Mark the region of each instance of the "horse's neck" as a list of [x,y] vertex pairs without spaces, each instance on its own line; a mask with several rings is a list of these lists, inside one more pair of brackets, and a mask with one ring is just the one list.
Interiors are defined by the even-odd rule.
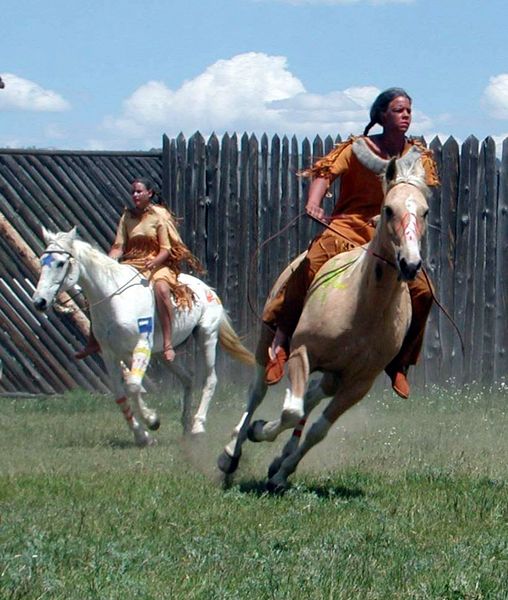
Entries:
[[82,242],[76,241],[74,248],[74,253],[80,265],[80,274],[78,282],[83,289],[85,295],[90,303],[97,301],[113,293],[119,286],[118,277],[115,276],[115,269],[105,267],[115,267],[114,261],[110,266],[106,256],[101,256],[99,261],[97,257],[97,252],[90,246]]
[[387,236],[378,228],[376,234],[369,244],[366,249],[366,254],[362,263],[361,276],[362,281],[359,287],[359,294],[361,299],[365,306],[374,307],[378,309],[393,302],[394,296],[398,296],[401,292],[403,288],[399,279],[398,271],[395,264],[395,260],[392,247],[388,240]]

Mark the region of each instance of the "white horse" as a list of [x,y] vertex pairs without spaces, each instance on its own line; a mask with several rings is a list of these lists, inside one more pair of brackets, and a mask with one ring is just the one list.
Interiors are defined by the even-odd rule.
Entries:
[[[273,337],[264,330],[258,344],[256,377],[250,390],[247,408],[218,460],[219,468],[226,474],[232,474],[237,468],[243,443],[248,438],[252,441],[274,441],[283,430],[293,429],[293,434],[278,457],[270,464],[268,488],[272,490],[284,490],[288,484],[287,479],[296,469],[303,456],[316,444],[324,438],[337,418],[366,395],[376,378],[398,353],[411,321],[411,302],[406,282],[415,278],[422,264],[420,245],[425,229],[428,208],[425,175],[418,151],[414,150],[402,158],[385,165],[385,197],[375,236],[370,244],[333,257],[319,270],[307,295],[303,311],[291,341],[288,365],[290,384],[279,419],[268,422],[261,420],[251,423],[252,415],[264,398],[267,388],[264,377],[267,350]],[[331,399],[322,414],[310,428],[300,445],[301,435],[310,412],[326,397]],[[322,377],[309,383],[310,374],[315,371],[322,372]],[[275,285],[279,287],[292,269],[288,268]]]
[[[146,428],[158,429],[159,419],[155,411],[148,409],[141,397],[143,380],[152,352],[162,352],[162,333],[157,323],[154,296],[149,282],[132,266],[122,264],[77,238],[75,226],[71,231],[54,233],[42,228],[43,236],[47,246],[41,257],[41,272],[33,300],[34,306],[41,311],[47,310],[58,294],[78,284],[88,300],[94,333],[100,345],[116,402],[121,409],[138,445],[143,446],[154,443]],[[254,357],[242,344],[232,326],[225,310],[215,291],[198,278],[182,273],[178,280],[192,290],[194,301],[190,310],[174,307],[172,325],[173,345],[178,347],[193,333],[199,346],[199,355],[205,363],[206,377],[199,406],[192,423],[191,434],[203,433],[208,409],[217,381],[215,366],[217,341],[235,358],[247,364],[254,364]],[[185,428],[192,397],[192,377],[186,369],[172,362],[167,365],[184,387],[183,418]],[[130,401],[134,400],[134,413]]]

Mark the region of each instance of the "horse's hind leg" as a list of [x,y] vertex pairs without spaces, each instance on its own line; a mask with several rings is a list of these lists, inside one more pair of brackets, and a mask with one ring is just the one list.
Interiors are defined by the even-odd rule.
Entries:
[[330,401],[320,417],[315,421],[309,429],[304,439],[294,452],[287,456],[282,462],[277,472],[272,474],[267,484],[268,489],[272,491],[280,491],[286,489],[288,484],[287,479],[296,469],[302,459],[310,449],[324,439],[332,426],[340,415],[357,402],[367,393],[373,382],[369,382],[350,387],[346,390],[343,388],[335,394],[334,398]]
[[265,367],[257,363],[255,378],[249,389],[249,395],[246,410],[243,414],[241,419],[233,431],[230,442],[225,447],[218,459],[218,466],[220,470],[227,474],[233,473],[237,468],[241,456],[242,446],[247,437],[247,434],[253,414],[264,398],[266,394],[267,388],[265,381]]
[[166,363],[168,368],[178,379],[182,385],[183,389],[182,410],[181,422],[183,428],[184,434],[188,434],[191,429],[192,416],[191,412],[192,408],[192,400],[193,378],[190,372],[186,369],[174,362]]
[[308,417],[312,411],[325,397],[329,397],[331,394],[327,392],[322,388],[322,379],[312,381],[309,385],[304,397],[304,415],[295,428],[291,436],[283,448],[281,454],[272,461],[268,470],[268,477],[270,478],[279,470],[282,463],[286,457],[295,452],[298,447]]
[[204,357],[204,362],[205,374],[200,403],[197,411],[194,417],[191,432],[193,434],[200,434],[205,432],[205,424],[210,403],[215,391],[217,382],[217,377],[215,368],[216,356],[216,351],[218,339],[218,330],[216,329],[210,332],[205,329],[200,327],[196,332],[196,337],[200,350],[199,355]]

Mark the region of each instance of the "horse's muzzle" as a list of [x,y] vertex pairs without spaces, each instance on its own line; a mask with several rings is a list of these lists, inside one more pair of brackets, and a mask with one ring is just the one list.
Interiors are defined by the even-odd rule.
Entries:
[[400,275],[402,280],[407,281],[411,281],[415,279],[422,265],[422,261],[418,260],[417,262],[409,262],[403,257],[401,257],[398,263]]
[[42,297],[38,296],[40,297],[34,297],[33,300],[34,307],[38,310],[42,312],[46,310],[48,308],[48,304],[46,300]]

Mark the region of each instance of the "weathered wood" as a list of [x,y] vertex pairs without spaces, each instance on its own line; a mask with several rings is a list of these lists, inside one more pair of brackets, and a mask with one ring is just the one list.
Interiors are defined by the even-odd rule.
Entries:
[[454,318],[454,294],[456,238],[459,165],[459,146],[453,138],[449,138],[442,148],[439,175],[441,183],[440,188],[440,212],[439,275],[435,280],[439,300],[446,312],[439,311],[439,324],[441,351],[441,364],[439,381],[444,381],[451,375],[450,368],[454,352],[460,352],[460,345],[455,344],[459,341],[458,335],[448,317]]
[[478,235],[479,241],[482,245],[483,265],[483,276],[475,272],[475,277],[480,279],[482,302],[478,316],[481,321],[481,329],[479,322],[477,331],[482,340],[480,347],[481,353],[476,356],[477,365],[476,378],[484,384],[492,383],[494,375],[494,362],[493,357],[495,353],[495,309],[497,293],[496,286],[496,272],[497,268],[496,253],[497,205],[497,174],[495,166],[496,156],[496,149],[494,140],[489,137],[484,140],[482,147],[480,169],[480,189],[479,194],[482,200],[481,239]]
[[283,227],[283,223],[281,218],[280,185],[281,144],[279,136],[275,135],[272,139],[271,145],[270,172],[269,205],[268,210],[270,225],[269,237],[270,241],[265,246],[264,251],[268,253],[270,257],[270,287],[273,285],[280,272],[278,258],[281,252],[281,242],[279,233]]
[[[133,178],[146,175],[161,187],[164,200],[181,219],[182,237],[208,268],[208,281],[217,288],[236,325],[245,333],[258,327],[257,317],[248,307],[248,295],[259,314],[272,282],[290,258],[303,249],[322,228],[304,215],[281,234],[282,229],[304,211],[310,180],[296,175],[330,150],[341,138],[303,139],[300,148],[296,137],[269,137],[242,136],[240,153],[237,135],[212,136],[207,142],[198,132],[187,141],[181,133],[176,139],[162,138],[162,152],[138,153],[112,152],[20,151],[0,150],[0,213],[26,245],[33,259],[42,251],[40,224],[50,229],[65,229],[77,222],[82,237],[107,251],[123,207],[130,203],[130,185]],[[464,334],[467,354],[463,362],[459,339],[444,313],[434,308],[428,323],[423,358],[411,378],[416,383],[481,380],[485,384],[505,376],[508,365],[507,302],[508,286],[503,267],[508,246],[508,149],[497,164],[492,140],[487,139],[478,152],[478,141],[471,136],[460,149],[452,137],[442,145],[436,138],[430,145],[435,154],[442,183],[430,199],[429,230],[426,247],[429,274],[434,281],[438,297]],[[0,240],[0,253],[5,269],[6,290],[0,292],[0,299],[16,312],[15,302],[25,303],[38,274],[6,240]],[[84,335],[69,316],[48,315],[40,340],[48,349],[53,344],[67,351]],[[66,368],[74,384],[84,375],[96,387],[104,374],[93,359]],[[9,370],[3,390],[28,377],[32,391],[43,390],[29,378],[30,367],[39,368],[25,357],[29,365],[14,361],[20,380]],[[339,180],[333,184],[323,206],[329,213],[341,189]],[[0,337],[0,358],[6,355],[9,339],[4,328]],[[246,276],[252,258],[254,277]],[[219,367],[230,368],[226,361]]]
[[220,228],[222,223],[219,208],[219,142],[216,135],[212,135],[209,139],[206,146],[206,169],[205,173],[206,185],[205,200],[207,209],[206,212],[206,231],[207,235],[206,254],[207,279],[212,286],[217,288],[218,282],[218,266],[220,241],[219,236]]
[[[441,200],[440,187],[431,190],[429,201],[428,229],[424,244],[423,254],[426,258],[425,263],[426,273],[432,282],[439,281],[440,273],[440,255],[439,250],[442,224],[440,209]],[[425,378],[430,381],[439,380],[440,372],[440,366],[442,362],[440,335],[441,337],[439,317],[437,307],[433,307],[429,316],[426,329],[427,342],[424,353],[425,373]],[[441,150],[441,142],[435,139],[431,145],[439,173],[442,169]]]
[[[458,212],[458,225],[457,229],[460,241],[457,246],[456,263],[456,270],[455,319],[460,329],[463,333],[465,348],[465,356],[463,360],[456,360],[454,373],[460,382],[471,381],[471,367],[473,336],[472,320],[474,311],[475,299],[475,282],[473,276],[475,268],[476,250],[476,229],[477,199],[478,145],[478,140],[471,136],[462,145],[460,169]],[[456,355],[458,359],[461,352],[457,351]]]

